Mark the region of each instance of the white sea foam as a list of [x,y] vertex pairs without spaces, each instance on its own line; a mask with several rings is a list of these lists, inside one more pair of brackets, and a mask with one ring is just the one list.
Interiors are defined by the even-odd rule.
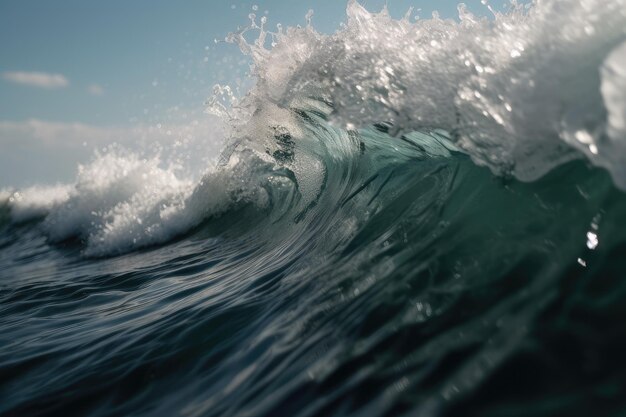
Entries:
[[[362,126],[373,122],[390,121],[400,131],[428,128],[443,128],[453,133],[459,146],[470,154],[476,163],[487,165],[497,173],[511,173],[523,180],[536,179],[558,164],[584,154],[594,163],[608,168],[618,185],[626,189],[623,143],[626,139],[622,123],[626,92],[623,87],[624,59],[619,45],[626,40],[626,0],[535,0],[530,7],[513,4],[507,13],[494,12],[490,19],[473,16],[463,5],[459,5],[459,21],[438,18],[412,20],[409,13],[403,19],[395,20],[386,12],[370,13],[355,1],[350,0],[347,9],[347,24],[333,35],[318,34],[313,27],[279,29],[275,34],[265,30],[263,20],[227,37],[253,58],[257,85],[245,99],[237,103],[240,119],[249,120],[254,111],[271,103],[287,108],[302,95],[322,96],[334,104],[333,120],[347,127]],[[248,43],[243,35],[257,29],[260,37],[253,43]],[[266,47],[268,36],[272,38],[272,47]]]
[[626,178],[626,41],[619,46],[615,48],[605,62],[602,71],[602,85],[601,90],[605,106],[608,114],[607,121],[608,121],[607,132],[609,138],[605,147],[613,148],[614,152],[603,153],[604,159],[603,164],[613,171],[617,177],[621,179]]
[[0,193],[0,202],[8,204],[11,209],[11,220],[16,223],[20,223],[45,217],[51,210],[67,201],[70,195],[71,187],[64,185],[57,185],[55,186],[36,186],[30,187],[17,191],[11,191],[5,190]]
[[85,243],[85,254],[89,256],[99,256],[123,253],[134,249],[164,242],[195,227],[208,217],[217,215],[238,204],[252,203],[263,209],[269,199],[261,183],[265,178],[256,171],[262,170],[265,162],[253,152],[240,152],[224,165],[209,167],[200,180],[194,180],[173,166],[165,166],[159,157],[144,158],[118,147],[113,147],[105,154],[98,155],[91,163],[79,167],[76,183],[70,185],[44,186],[31,187],[18,191],[1,191],[0,202],[9,206],[10,219],[14,224],[43,218],[42,228],[52,242],[59,242],[71,238],[77,238]]

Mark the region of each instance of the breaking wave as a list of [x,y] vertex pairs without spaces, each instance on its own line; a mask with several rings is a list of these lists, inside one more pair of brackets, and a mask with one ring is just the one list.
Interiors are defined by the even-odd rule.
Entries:
[[115,146],[79,168],[74,184],[0,191],[0,343],[0,413],[8,415],[55,415],[69,410],[90,415],[322,415],[616,415],[624,409],[624,281],[626,154],[626,0],[538,0],[527,6],[512,3],[508,11],[477,18],[460,4],[458,20],[415,18],[410,11],[401,19],[393,19],[386,10],[374,14],[350,0],[345,25],[333,35],[317,33],[310,13],[306,27],[267,29],[264,17],[227,37],[252,59],[255,84],[244,97],[235,97],[229,86],[217,86],[207,108],[229,124],[219,162],[195,176],[160,155],[137,154]]

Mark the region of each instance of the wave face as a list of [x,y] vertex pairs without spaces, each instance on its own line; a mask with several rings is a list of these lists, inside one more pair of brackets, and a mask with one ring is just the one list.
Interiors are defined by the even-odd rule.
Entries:
[[[619,415],[626,407],[626,349],[624,264],[626,203],[623,143],[626,139],[626,3],[611,1],[536,1],[529,9],[513,5],[510,12],[479,19],[460,6],[460,21],[393,19],[385,12],[370,13],[351,0],[346,25],[334,35],[321,35],[311,26],[267,32],[262,21],[228,37],[254,60],[255,87],[238,101],[219,85],[209,107],[231,124],[220,162],[197,177],[161,160],[113,148],[79,169],[75,184],[2,191],[0,204],[0,415],[368,416]],[[245,40],[251,30],[260,35],[254,44]]]

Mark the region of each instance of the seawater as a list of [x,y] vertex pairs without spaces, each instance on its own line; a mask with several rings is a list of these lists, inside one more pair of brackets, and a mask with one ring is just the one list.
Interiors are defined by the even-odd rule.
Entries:
[[344,27],[330,36],[316,32],[312,21],[305,27],[269,30],[253,15],[249,26],[227,37],[253,59],[255,84],[245,97],[235,98],[226,86],[217,86],[207,106],[229,125],[219,163],[192,177],[160,155],[146,156],[113,147],[79,168],[75,183],[0,192],[0,415],[361,416],[622,415],[626,412],[625,313],[626,177],[626,4],[622,1],[541,1],[478,18],[459,5],[459,20],[391,18],[386,10],[374,14],[350,0]]

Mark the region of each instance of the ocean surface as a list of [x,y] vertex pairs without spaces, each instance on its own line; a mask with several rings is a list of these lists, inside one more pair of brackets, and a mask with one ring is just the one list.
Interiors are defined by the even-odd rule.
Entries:
[[248,26],[227,36],[252,60],[254,84],[244,97],[235,97],[229,86],[217,86],[206,107],[228,126],[219,162],[193,173],[185,165],[188,154],[139,153],[112,146],[78,168],[75,183],[0,191],[0,416],[625,416],[626,408],[626,0],[539,0],[482,18],[472,15],[461,4],[457,20],[407,15],[399,20],[348,1],[346,22],[334,35],[319,34],[313,25],[267,30],[264,19],[252,15]]

